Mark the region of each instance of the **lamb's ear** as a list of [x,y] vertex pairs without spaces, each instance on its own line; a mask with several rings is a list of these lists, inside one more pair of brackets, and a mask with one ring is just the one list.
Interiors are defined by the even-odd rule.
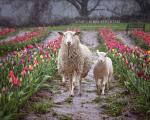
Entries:
[[63,32],[59,32],[58,31],[59,35],[63,36],[65,34]]
[[109,52],[106,52],[105,57],[107,57],[108,53]]
[[80,32],[75,32],[74,36],[75,35],[79,35],[78,36],[82,33]]

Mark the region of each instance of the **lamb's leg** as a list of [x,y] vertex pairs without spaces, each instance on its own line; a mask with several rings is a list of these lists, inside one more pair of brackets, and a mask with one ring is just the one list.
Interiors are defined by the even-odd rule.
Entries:
[[96,83],[96,86],[98,94],[100,93],[100,87],[99,80],[97,79],[95,79]]
[[108,76],[106,76],[103,78],[102,89],[102,95],[106,94],[105,93],[105,88],[106,84],[108,81]]
[[62,75],[62,83],[65,83],[66,79],[65,75]]
[[111,73],[108,78],[107,88],[109,91],[110,85],[110,83],[113,77]]

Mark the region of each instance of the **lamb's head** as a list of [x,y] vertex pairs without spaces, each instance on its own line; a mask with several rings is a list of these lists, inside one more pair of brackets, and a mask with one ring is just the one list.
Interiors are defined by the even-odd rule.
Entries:
[[106,59],[107,55],[107,53],[103,52],[99,52],[97,49],[98,61],[100,63],[104,63]]
[[66,45],[68,47],[74,46],[79,44],[80,40],[79,38],[80,32],[67,31],[65,32],[58,32],[62,37],[62,43]]

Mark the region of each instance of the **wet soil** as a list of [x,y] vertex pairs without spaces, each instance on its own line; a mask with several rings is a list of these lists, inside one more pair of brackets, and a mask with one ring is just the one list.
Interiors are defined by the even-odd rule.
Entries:
[[125,44],[127,45],[131,48],[135,47],[136,46],[134,42],[126,33],[127,32],[117,32],[117,36],[119,39],[120,40]]

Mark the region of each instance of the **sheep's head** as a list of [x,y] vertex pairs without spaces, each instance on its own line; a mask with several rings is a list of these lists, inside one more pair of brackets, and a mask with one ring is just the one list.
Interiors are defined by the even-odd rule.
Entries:
[[62,36],[62,40],[63,44],[64,44],[69,47],[73,46],[79,43],[79,38],[80,32],[67,31],[65,32],[57,32]]
[[106,59],[107,55],[107,53],[103,52],[99,52],[97,49],[98,61],[100,63],[104,63]]

